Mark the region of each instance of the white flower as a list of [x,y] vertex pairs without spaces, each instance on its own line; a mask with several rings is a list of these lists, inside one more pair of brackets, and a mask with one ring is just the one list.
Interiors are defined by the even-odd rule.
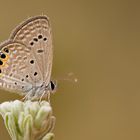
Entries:
[[16,101],[6,102],[0,104],[0,113],[4,119],[5,125],[12,139],[13,140],[52,140],[53,136],[54,137],[53,133],[51,133],[54,127],[55,122],[55,118],[56,117],[52,116],[52,109],[49,103],[46,101],[37,102],[37,101],[34,102],[30,101],[22,102],[18,100],[14,100]]

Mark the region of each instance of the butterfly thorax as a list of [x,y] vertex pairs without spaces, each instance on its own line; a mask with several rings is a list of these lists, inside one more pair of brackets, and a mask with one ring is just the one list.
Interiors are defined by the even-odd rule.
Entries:
[[26,91],[27,93],[26,96],[27,94],[26,98],[29,99],[37,99],[43,97],[41,96],[45,96],[49,94],[47,93],[51,93],[55,92],[56,88],[56,84],[57,85],[55,81],[50,81],[50,83],[46,85],[46,83],[44,82],[41,84],[37,84],[33,86],[32,84],[32,87],[27,91]]

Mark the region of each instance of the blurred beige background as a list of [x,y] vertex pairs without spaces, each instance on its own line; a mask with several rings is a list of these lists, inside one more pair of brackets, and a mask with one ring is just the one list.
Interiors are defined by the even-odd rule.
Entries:
[[[94,140],[136,140],[140,139],[140,2],[133,0],[118,0],[114,1],[94,0],[60,0],[58,1],[50,0],[0,0],[0,41],[3,41],[8,38],[13,28],[28,17],[41,14],[45,14],[49,16],[52,24],[53,32],[53,42],[55,47],[52,78],[57,79],[62,78],[70,72],[73,72],[78,79],[78,83],[74,83],[63,81],[59,81],[58,89],[55,95],[53,95],[51,100],[54,112],[54,114],[57,118],[55,130],[55,140],[85,140],[89,139]],[[20,99],[21,97],[15,94],[11,94],[0,90],[0,102],[9,100]],[[0,120],[0,140],[11,140],[4,126],[2,118]]]

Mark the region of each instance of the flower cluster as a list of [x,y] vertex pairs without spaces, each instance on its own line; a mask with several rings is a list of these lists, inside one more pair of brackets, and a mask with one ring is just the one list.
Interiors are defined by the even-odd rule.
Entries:
[[14,100],[16,101],[6,102],[0,104],[0,113],[4,119],[5,125],[12,139],[13,140],[52,140],[53,136],[54,137],[53,133],[51,133],[54,127],[55,123],[55,118],[56,117],[52,116],[52,109],[49,103],[46,101],[37,102],[37,101],[34,102],[30,101],[22,102],[18,100]]

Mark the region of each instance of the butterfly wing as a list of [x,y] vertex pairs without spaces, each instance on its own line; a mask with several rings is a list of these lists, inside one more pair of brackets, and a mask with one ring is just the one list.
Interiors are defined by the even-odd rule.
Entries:
[[[48,85],[50,81],[51,72],[52,66],[53,53],[52,48],[52,40],[51,29],[49,21],[47,17],[45,16],[38,16],[29,19],[16,28],[14,32],[11,35],[10,39],[14,41],[17,41],[23,44],[28,48],[31,50],[30,53],[34,57],[33,61],[35,61],[35,62],[38,67],[42,77],[41,77],[43,82],[46,82],[46,85]],[[33,81],[34,83],[34,78]]]
[[17,42],[7,41],[7,42],[1,45],[0,46],[0,87],[2,87],[4,89],[11,91],[15,91],[19,93],[20,94],[25,95],[32,89],[33,83],[32,84],[33,79],[37,82],[42,80],[40,75],[42,74],[34,75],[36,71],[39,71],[39,67],[38,69],[37,65],[31,65],[30,63],[30,59],[34,59],[34,56],[29,52],[32,51],[23,44]]

